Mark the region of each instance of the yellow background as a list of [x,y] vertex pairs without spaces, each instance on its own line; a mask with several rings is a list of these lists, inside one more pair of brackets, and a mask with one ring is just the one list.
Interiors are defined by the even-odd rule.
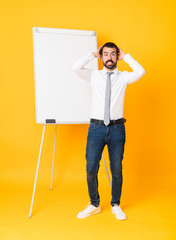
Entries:
[[[176,196],[175,191],[176,181],[175,174],[176,162],[175,145],[176,133],[175,124],[176,120],[175,99],[176,80],[175,73],[175,1],[150,1],[129,0],[123,1],[86,1],[75,0],[59,1],[53,0],[47,1],[37,0],[13,1],[0,1],[0,146],[0,186],[1,190],[0,205],[0,239],[136,239],[176,239],[175,224],[175,204]],[[35,197],[32,218],[28,218],[43,126],[36,123],[32,30],[33,26],[42,27],[89,30],[97,31],[98,47],[108,41],[114,41],[125,53],[129,53],[144,67],[146,74],[138,81],[128,86],[125,97],[124,116],[127,120],[126,125],[126,140],[123,164],[123,179],[121,206],[128,218],[126,221],[118,221],[111,212],[110,204],[111,196],[109,184],[102,161],[99,173],[99,187],[102,209],[102,213],[83,220],[76,219],[76,215],[89,201],[86,182],[85,162],[85,153],[88,125],[59,125],[57,129],[56,149],[54,171],[53,191],[49,190],[50,184],[52,157],[52,152],[54,137],[54,126],[47,126],[46,129]],[[117,63],[120,70],[132,71],[125,62],[121,61]],[[104,155],[109,166],[107,147],[104,148]]]

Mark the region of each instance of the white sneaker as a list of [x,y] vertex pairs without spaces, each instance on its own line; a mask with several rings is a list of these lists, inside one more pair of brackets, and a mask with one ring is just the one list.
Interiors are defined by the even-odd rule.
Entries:
[[97,207],[94,206],[90,204],[89,206],[82,211],[78,213],[77,218],[81,219],[84,218],[85,218],[91,215],[96,214],[100,212],[101,212],[101,208],[100,205]]
[[120,220],[125,220],[127,218],[126,214],[122,211],[121,207],[117,205],[116,205],[112,207],[112,213],[115,214],[116,218]]

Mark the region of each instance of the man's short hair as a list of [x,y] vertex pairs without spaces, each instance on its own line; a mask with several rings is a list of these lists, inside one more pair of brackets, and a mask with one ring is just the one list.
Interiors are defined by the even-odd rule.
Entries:
[[103,51],[104,46],[105,47],[112,48],[116,48],[116,52],[118,56],[119,54],[119,50],[117,46],[115,46],[117,45],[112,42],[108,42],[104,44],[100,50],[100,54],[102,57]]

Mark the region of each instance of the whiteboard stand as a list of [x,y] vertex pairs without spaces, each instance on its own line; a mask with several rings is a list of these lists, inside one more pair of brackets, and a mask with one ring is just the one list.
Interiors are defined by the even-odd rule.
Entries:
[[44,136],[46,125],[45,123],[43,126],[43,130],[42,137],[41,141],[39,154],[37,167],[35,179],[33,191],[31,205],[30,210],[29,217],[31,217],[32,213],[33,204],[35,192],[37,179],[38,175],[39,166],[40,162],[41,154],[43,143]]
[[[39,154],[37,168],[36,172],[34,185],[33,190],[31,205],[30,210],[29,216],[31,219],[32,213],[32,211],[34,198],[36,186],[38,174],[40,161],[41,155],[43,144],[45,129],[47,124],[43,124],[43,130],[42,137],[41,141]],[[55,129],[54,142],[53,153],[52,166],[51,181],[50,190],[52,190],[53,176],[54,164],[55,150],[56,136],[57,128],[57,124],[53,124],[55,125]],[[102,156],[104,164],[108,178],[110,185],[111,189],[112,187],[109,175],[106,164],[103,154],[102,152]]]
[[53,174],[54,167],[54,163],[55,149],[56,137],[57,127],[57,123],[55,126],[55,132],[54,141],[53,154],[52,168],[51,181],[50,190],[52,190]]
[[106,164],[103,153],[102,152],[102,156],[105,168],[107,175],[110,185],[110,186],[112,190],[112,186],[111,182],[107,168]]

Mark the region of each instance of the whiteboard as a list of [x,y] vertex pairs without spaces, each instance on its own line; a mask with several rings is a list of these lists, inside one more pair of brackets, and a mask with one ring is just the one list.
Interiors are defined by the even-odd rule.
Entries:
[[[97,49],[97,39],[95,31],[79,30],[65,29],[49,28],[33,27],[33,42],[34,64],[35,94],[36,122],[40,124],[52,123],[59,124],[75,124],[90,123],[91,92],[90,83],[76,75],[71,68],[76,61],[94,51]],[[97,58],[85,65],[85,67],[89,69],[98,69],[98,61]]]

